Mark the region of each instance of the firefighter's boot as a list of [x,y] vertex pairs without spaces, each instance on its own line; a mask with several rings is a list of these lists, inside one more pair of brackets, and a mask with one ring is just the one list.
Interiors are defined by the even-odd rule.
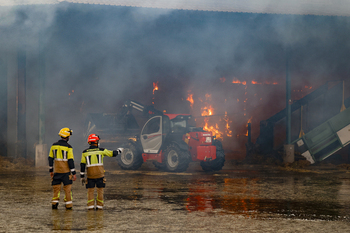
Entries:
[[53,185],[52,188],[53,186],[53,192],[52,205],[52,209],[57,209],[58,207],[60,196],[60,194],[61,184],[57,185]]
[[63,188],[65,192],[65,199],[64,197],[65,205],[66,209],[72,209],[73,204],[72,203],[72,197],[71,186],[72,186],[70,183],[69,185],[65,185]]
[[93,210],[95,206],[94,191],[95,188],[88,188],[88,200],[87,202],[88,210]]
[[102,210],[103,208],[104,203],[103,198],[104,188],[97,188],[97,192],[96,205],[96,210]]

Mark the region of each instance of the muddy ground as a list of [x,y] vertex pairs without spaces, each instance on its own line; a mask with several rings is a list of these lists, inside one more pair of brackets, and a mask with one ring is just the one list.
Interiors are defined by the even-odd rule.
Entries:
[[86,190],[78,179],[73,185],[73,210],[65,211],[62,194],[58,210],[52,210],[50,201],[52,196],[48,168],[34,168],[28,165],[10,163],[0,169],[0,232],[73,232],[77,231],[82,232],[343,232],[350,232],[350,171],[347,166],[323,165],[299,168],[265,165],[235,165],[228,161],[221,172],[204,173],[198,163],[192,163],[186,173],[169,173],[157,171],[152,164],[145,163],[139,171],[121,171],[113,159],[105,159],[107,184],[105,191],[105,209],[101,211],[88,211],[86,205]]

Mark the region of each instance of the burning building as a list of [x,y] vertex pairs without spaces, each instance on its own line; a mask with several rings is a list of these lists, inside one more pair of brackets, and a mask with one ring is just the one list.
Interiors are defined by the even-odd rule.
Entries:
[[247,123],[251,121],[253,142],[258,137],[261,120],[267,119],[285,107],[285,50],[291,48],[292,99],[296,100],[316,89],[327,81],[349,78],[347,34],[350,30],[348,25],[346,7],[334,5],[325,7],[321,4],[279,3],[278,7],[263,2],[237,3],[205,1],[179,4],[174,1],[158,1],[154,3],[135,1],[108,1],[108,5],[93,0],[83,1],[92,4],[76,4],[81,1],[41,1],[42,5],[36,5],[36,1],[27,0],[20,4],[15,1],[1,1],[0,6],[1,19],[0,26],[0,42],[1,110],[2,133],[0,137],[1,145],[8,150],[3,153],[9,156],[34,157],[36,145],[56,141],[58,129],[68,126],[74,129],[72,144],[78,145],[77,151],[85,146],[83,121],[88,112],[115,112],[126,99],[135,99],[146,104],[153,102],[156,108],[171,111],[189,113],[194,116],[197,125],[211,131],[222,140],[228,151],[241,153],[247,138]]

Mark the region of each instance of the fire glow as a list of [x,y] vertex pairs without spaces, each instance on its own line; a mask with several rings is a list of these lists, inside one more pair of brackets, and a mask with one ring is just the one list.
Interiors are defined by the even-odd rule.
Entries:
[[245,85],[248,83],[246,81],[242,81],[242,82],[235,78],[234,78],[232,82],[232,83]]
[[[266,81],[262,82],[258,82],[254,80],[253,79],[250,83],[254,85],[278,85],[278,82],[272,82]],[[245,81],[241,81],[236,78],[233,78],[233,79],[232,83],[236,84],[247,85],[247,82]]]
[[246,125],[247,129],[247,131],[245,135],[246,136],[248,136],[248,124],[251,123],[252,117],[248,120],[248,121]]
[[[220,120],[216,120],[215,122],[211,122],[214,118],[211,117],[216,117],[214,108],[212,105],[212,97],[208,92],[205,96],[205,101],[202,101],[204,100],[198,98],[199,102],[203,103],[204,106],[201,107],[201,111],[200,115],[204,118],[203,123],[205,124],[201,126],[205,131],[212,132],[213,136],[214,136],[219,139],[223,139],[223,136],[232,137],[232,130],[230,129],[230,125],[232,122],[229,118],[227,113],[226,111],[224,117],[221,117]],[[195,103],[194,99],[192,94],[188,94],[187,100],[191,103],[191,108],[193,111],[193,106]]]
[[158,80],[157,82],[153,82],[153,96],[154,94],[157,89],[158,91]]
[[[196,127],[202,127],[204,131],[212,132],[212,135],[218,139],[223,140],[233,137],[233,135],[243,137],[248,136],[248,125],[252,120],[251,114],[247,112],[251,106],[248,104],[252,99],[263,100],[256,92],[254,95],[249,94],[248,90],[253,86],[272,85],[278,85],[280,84],[272,80],[270,81],[258,81],[254,80],[246,81],[240,80],[235,77],[229,79],[226,77],[221,77],[218,81],[228,87],[225,83],[228,82],[234,84],[240,94],[239,96],[233,95],[229,98],[225,99],[225,103],[216,98],[221,98],[220,95],[216,95],[212,96],[212,93],[203,93],[199,94],[193,90],[187,90],[187,96],[181,100],[187,100],[190,108],[190,112],[196,122]],[[153,96],[159,89],[159,82],[155,81],[153,84]],[[232,121],[240,123],[240,126],[233,127]],[[232,100],[239,104],[233,106],[237,109],[232,109]],[[304,85],[306,89],[312,88]],[[228,101],[231,103],[226,103]]]
[[250,84],[259,85],[265,85],[263,84],[270,85],[278,85],[278,83],[276,82],[270,82],[266,81],[262,83],[258,82],[254,80],[250,82],[252,83]]
[[202,110],[201,115],[202,116],[209,116],[213,115],[213,108],[210,106],[206,106],[201,109]]
[[232,122],[231,120],[230,122],[228,115],[227,116],[227,112],[226,110],[225,115],[223,119],[226,123],[225,128],[225,132],[227,137],[232,137],[232,130],[230,129],[230,125]]
[[190,94],[189,92],[187,99],[188,102],[189,100],[191,109],[193,109],[194,100],[193,99],[193,94]]

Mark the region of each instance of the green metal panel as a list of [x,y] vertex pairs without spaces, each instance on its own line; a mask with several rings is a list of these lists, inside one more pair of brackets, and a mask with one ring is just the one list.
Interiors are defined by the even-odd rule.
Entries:
[[330,156],[340,149],[344,146],[348,144],[348,141],[342,142],[338,136],[337,132],[345,128],[345,132],[350,131],[346,128],[350,123],[350,107],[341,112],[324,123],[315,128],[300,138],[291,143],[295,144],[302,139],[304,144],[301,148],[302,148],[301,154],[302,153],[308,150],[311,155],[314,161],[321,161]]
[[350,108],[347,108],[342,112],[330,119],[329,121],[332,127],[335,131],[338,131],[346,126],[350,123]]

